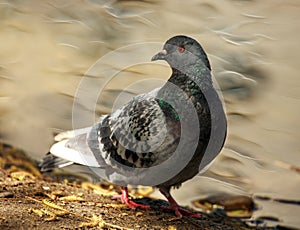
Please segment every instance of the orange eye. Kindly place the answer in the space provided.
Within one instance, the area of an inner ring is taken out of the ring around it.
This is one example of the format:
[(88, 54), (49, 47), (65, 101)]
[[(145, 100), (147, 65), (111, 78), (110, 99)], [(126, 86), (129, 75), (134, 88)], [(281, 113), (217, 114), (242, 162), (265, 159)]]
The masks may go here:
[(185, 51), (185, 47), (184, 46), (180, 46), (177, 48), (178, 52), (183, 53)]

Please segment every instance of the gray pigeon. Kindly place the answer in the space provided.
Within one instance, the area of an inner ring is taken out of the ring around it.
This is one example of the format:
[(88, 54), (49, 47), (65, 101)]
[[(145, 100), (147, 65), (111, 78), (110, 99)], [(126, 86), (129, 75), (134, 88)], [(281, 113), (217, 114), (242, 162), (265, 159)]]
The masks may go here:
[(187, 215), (200, 218), (200, 215), (180, 207), (170, 194), (171, 187), (178, 187), (184, 182), (192, 178), (197, 174), (205, 171), (222, 149), (226, 136), (226, 118), (221, 101), (213, 85), (211, 75), (211, 67), (206, 54), (200, 44), (192, 38), (184, 36), (175, 36), (168, 40), (161, 51), (153, 57), (151, 61), (164, 60), (172, 67), (172, 74), (165, 85), (148, 93), (136, 96), (128, 103), (113, 113), (102, 116), (96, 124), (88, 128), (64, 132), (55, 137), (56, 143), (50, 148), (50, 154), (45, 157), (42, 166), (42, 171), (47, 171), (54, 167), (63, 167), (72, 164), (79, 164), (87, 166), (96, 175), (115, 184), (121, 185), (122, 193), (118, 197), (131, 208), (151, 208), (148, 206), (139, 204), (131, 200), (128, 195), (127, 186), (147, 185), (157, 187), (164, 196), (168, 199), (170, 206), (164, 208), (174, 210), (177, 216)]

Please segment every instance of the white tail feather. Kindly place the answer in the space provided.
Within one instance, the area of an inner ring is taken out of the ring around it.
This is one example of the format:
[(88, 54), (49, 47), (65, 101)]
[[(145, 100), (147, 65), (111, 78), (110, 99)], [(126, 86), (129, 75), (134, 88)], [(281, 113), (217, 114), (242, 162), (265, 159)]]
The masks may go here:
[[(72, 162), (88, 166), (95, 167), (100, 167), (96, 159), (91, 151), (90, 150), (90, 154), (85, 154), (81, 153), (74, 149), (69, 148), (66, 144), (67, 144), (68, 140), (63, 140), (53, 145), (50, 150), (51, 153), (56, 156)], [(88, 145), (87, 148), (88, 150)]]

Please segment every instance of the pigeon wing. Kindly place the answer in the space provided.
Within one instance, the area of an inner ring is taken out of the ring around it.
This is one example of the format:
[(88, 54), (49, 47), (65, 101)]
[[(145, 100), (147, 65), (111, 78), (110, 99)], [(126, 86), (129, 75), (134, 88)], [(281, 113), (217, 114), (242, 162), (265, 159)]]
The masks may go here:
[(167, 126), (165, 115), (158, 104), (156, 98), (145, 94), (136, 97), (125, 106), (111, 114), (104, 117), (101, 122), (92, 127), (89, 137), (89, 146), (94, 153), (94, 155), (100, 165), (104, 164), (117, 167), (116, 165), (122, 166), (124, 165), (133, 168), (146, 168), (157, 164), (166, 157), (161, 156), (164, 154), (168, 154), (169, 151), (161, 153), (159, 150), (168, 133), (168, 124)]

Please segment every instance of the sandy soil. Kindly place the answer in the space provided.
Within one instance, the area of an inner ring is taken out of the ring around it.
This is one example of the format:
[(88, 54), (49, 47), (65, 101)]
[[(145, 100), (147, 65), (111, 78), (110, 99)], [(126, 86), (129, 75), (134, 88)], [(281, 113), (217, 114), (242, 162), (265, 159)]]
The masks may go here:
[(148, 197), (149, 192), (143, 190), (135, 192), (134, 196), (137, 202), (139, 202), (151, 205), (151, 210), (130, 209), (125, 206), (118, 200), (113, 200), (111, 196), (119, 192), (119, 188), (108, 184), (97, 185), (86, 182), (56, 182), (51, 178), (46, 178), (42, 176), (32, 162), (25, 157), (22, 152), (3, 144), (0, 147), (0, 229), (78, 229), (82, 228), (97, 229), (201, 229), (251, 229), (239, 219), (216, 213), (208, 215), (203, 213), (201, 219), (186, 217), (179, 219), (175, 217), (174, 213), (160, 210), (160, 206), (165, 205), (165, 201), (152, 199)]

